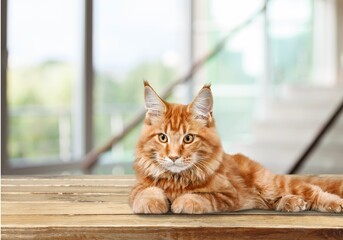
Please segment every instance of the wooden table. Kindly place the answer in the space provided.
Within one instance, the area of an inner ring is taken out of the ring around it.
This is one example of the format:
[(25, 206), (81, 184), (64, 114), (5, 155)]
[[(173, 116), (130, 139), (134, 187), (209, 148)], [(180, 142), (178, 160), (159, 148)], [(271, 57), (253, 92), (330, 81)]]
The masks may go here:
[(320, 214), (312, 212), (297, 214), (283, 214), (272, 211), (250, 211), (235, 213), (204, 215), (175, 215), (171, 214), (150, 216), (146, 215), (133, 215), (127, 203), (128, 193), (135, 179), (131, 176), (116, 177), (112, 176), (44, 176), (39, 177), (27, 176), (22, 177), (4, 176), (2, 180), (2, 194), (1, 215), (2, 239), (150, 239), (254, 239), (343, 239), (343, 214)]

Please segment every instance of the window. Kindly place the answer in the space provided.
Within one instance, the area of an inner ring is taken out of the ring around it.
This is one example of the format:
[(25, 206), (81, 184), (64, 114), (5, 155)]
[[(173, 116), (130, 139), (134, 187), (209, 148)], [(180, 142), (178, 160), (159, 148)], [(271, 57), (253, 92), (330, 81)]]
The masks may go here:
[[(2, 30), (2, 38), (7, 40), (8, 57), (6, 85), (8, 120), (6, 126), (8, 130), (6, 145), (9, 159), (2, 159), (13, 173), (42, 173), (39, 168), (45, 172), (80, 171), (80, 159), (90, 148), (100, 146), (122, 130), (143, 107), (143, 79), (148, 80), (159, 93), (170, 83), (186, 74), (192, 64), (206, 54), (229, 32), (248, 19), (263, 6), (265, 0), (201, 0), (197, 1), (171, 0), (115, 0), (4, 0), (8, 8), (1, 8), (2, 20), (7, 13), (7, 31)], [(190, 82), (174, 90), (170, 100), (187, 104), (204, 83), (211, 83), (215, 98), (214, 113), (225, 149), (234, 149), (235, 145), (254, 143), (253, 122), (261, 116), (268, 100), (281, 96), (284, 85), (300, 84), (333, 86), (336, 82), (339, 57), (334, 46), (339, 45), (336, 35), (335, 1), (291, 0), (270, 0), (267, 12), (259, 14), (254, 20), (230, 38), (222, 51), (195, 74)], [(109, 151), (101, 155), (99, 164), (94, 173), (131, 173), (136, 140), (140, 127), (138, 126)]]
[(270, 10), (268, 15), (269, 25), (269, 30), (268, 28), (271, 46), (272, 73), (273, 85), (277, 87), (284, 84), (288, 84), (311, 83), (311, 79), (313, 46), (313, 16), (312, 14), (313, 8), (311, 0), (306, 0), (298, 1), (294, 0), (290, 1), (280, 0), (273, 0), (270, 4)]
[(8, 4), (8, 50), (9, 54), (8, 61), (8, 100), (9, 110), (8, 153), (11, 167), (20, 167), (41, 164), (72, 161), (73, 156), (72, 135), (72, 127), (73, 83), (79, 75), (80, 55), (80, 44), (81, 40), (80, 29), (81, 23), (80, 0), (52, 0), (48, 1), (40, 0), (10, 0)]

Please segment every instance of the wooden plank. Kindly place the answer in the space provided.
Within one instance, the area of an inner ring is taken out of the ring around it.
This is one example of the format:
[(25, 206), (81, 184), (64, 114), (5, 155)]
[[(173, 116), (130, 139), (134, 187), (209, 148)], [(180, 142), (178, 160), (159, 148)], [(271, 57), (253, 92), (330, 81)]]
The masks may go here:
[(75, 214), (84, 215), (88, 215), (97, 214), (101, 215), (106, 214), (132, 214), (132, 211), (128, 204), (126, 199), (126, 202), (122, 203), (114, 202), (63, 202), (55, 201), (43, 202), (3, 202), (2, 211), (3, 215), (46, 215), (77, 215)]
[(43, 193), (34, 193), (30, 194), (23, 192), (25, 193), (2, 193), (1, 196), (3, 202), (57, 202), (55, 201), (62, 202), (106, 202), (123, 203), (127, 203), (128, 199), (128, 195), (126, 194), (119, 195), (119, 194), (104, 193), (90, 194), (79, 194), (77, 193), (73, 194)]
[(49, 179), (54, 180), (64, 179), (71, 180), (71, 181), (75, 179), (82, 180), (86, 180), (90, 179), (97, 180), (103, 180), (124, 179), (135, 179), (135, 175), (122, 175), (118, 176), (114, 175), (2, 175), (1, 178), (7, 180), (14, 181), (18, 179), (42, 180), (44, 179), (49, 180)]
[(90, 186), (97, 185), (109, 186), (124, 185), (130, 185), (130, 186), (134, 184), (136, 180), (134, 179), (24, 179), (21, 178), (17, 179), (1, 179), (1, 185), (4, 186), (29, 186), (33, 185), (38, 186), (43, 185), (50, 185), (54, 186), (65, 185), (79, 185), (83, 186), (92, 185)]
[[(103, 202), (63, 202), (59, 201), (39, 202), (25, 202), (19, 201), (3, 202), (2, 213), (4, 215), (21, 215), (19, 216), (28, 215), (78, 215), (92, 215), (96, 214), (103, 215), (107, 214), (118, 215), (133, 215), (132, 211), (128, 204), (127, 195), (126, 197), (119, 200), (117, 199), (113, 201)], [(210, 215), (282, 215), (283, 213), (278, 212), (274, 211), (262, 210), (246, 210), (248, 211), (230, 212), (207, 214)], [(297, 213), (297, 216), (303, 215), (310, 216), (332, 216), (332, 214), (324, 214), (312, 211), (306, 212)], [(288, 215), (285, 212), (284, 215)]]
[(97, 194), (101, 193), (124, 194), (128, 194), (131, 189), (131, 185), (123, 185), (119, 186), (119, 185), (114, 186), (110, 185), (109, 186), (93, 185), (94, 186), (89, 185), (85, 186), (81, 185), (44, 185), (38, 186), (34, 185), (24, 186), (17, 186), (14, 185), (10, 186), (2, 186), (2, 193), (29, 193), (27, 194), (35, 193), (60, 193), (58, 194), (68, 193), (72, 194), (75, 193), (82, 194), (97, 193)]
[(171, 226), (175, 228), (182, 227), (196, 228), (200, 227), (235, 228), (242, 228), (246, 227), (255, 228), (289, 228), (314, 229), (319, 227), (322, 229), (343, 229), (343, 217), (335, 214), (327, 215), (319, 215), (315, 216), (309, 215), (290, 214), (272, 215), (257, 215), (251, 214), (243, 215), (239, 214), (199, 215), (177, 215), (173, 214), (161, 215), (136, 215), (132, 214), (124, 215), (102, 215), (96, 214), (87, 216), (79, 215), (24, 215), (19, 218), (14, 215), (3, 215), (3, 224), (7, 227), (15, 228), (28, 227), (43, 227), (47, 226), (56, 227), (128, 227), (136, 228), (137, 227), (166, 227)]

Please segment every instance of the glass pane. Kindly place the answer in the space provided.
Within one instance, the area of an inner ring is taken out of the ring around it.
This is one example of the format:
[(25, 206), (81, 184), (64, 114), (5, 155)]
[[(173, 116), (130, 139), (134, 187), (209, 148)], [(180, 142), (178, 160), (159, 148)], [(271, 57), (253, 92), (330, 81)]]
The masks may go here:
[[(215, 100), (214, 109), (214, 114), (216, 118), (216, 122), (224, 147), (234, 142), (243, 142), (250, 141), (252, 136), (251, 127), (257, 107), (257, 100), (261, 91), (264, 75), (264, 48), (263, 15), (256, 18), (253, 22), (235, 34), (227, 42), (224, 49), (203, 68), (195, 78), (196, 83), (200, 85), (196, 89), (206, 82), (211, 82)], [(195, 52), (196, 58), (203, 56), (209, 51), (225, 36), (232, 30), (244, 22), (258, 11), (262, 6), (264, 1), (251, 1), (247, 0), (241, 1), (212, 0), (202, 1), (196, 2), (195, 17)]]
[(279, 86), (282, 84), (299, 84), (310, 83), (311, 78), (313, 52), (313, 31), (312, 0), (306, 0), (299, 1), (295, 0), (276, 0), (270, 2), (270, 5), (268, 13), (269, 25), (270, 48), (272, 60), (272, 77), (274, 86)]
[[(168, 83), (178, 77), (188, 64), (185, 56), (187, 40), (186, 30), (187, 26), (186, 1), (178, 0), (159, 1), (155, 0), (142, 1), (136, 0), (120, 0), (116, 1), (106, 0), (99, 0), (94, 2), (94, 35), (95, 91), (94, 120), (95, 128), (94, 133), (96, 146), (102, 144), (117, 133), (121, 132), (124, 126), (144, 107), (143, 94), (143, 79), (148, 80), (155, 89), (160, 93)], [(110, 152), (102, 156), (102, 163), (119, 163), (133, 161), (134, 155), (133, 151), (140, 126)], [(114, 172), (121, 173), (125, 170), (113, 168)]]
[(80, 52), (80, 38), (81, 0), (10, 0), (8, 4), (8, 47), (9, 51), (8, 68), (8, 92), (9, 114), (9, 153), (10, 163), (14, 166), (19, 166), (37, 164), (44, 164), (59, 161), (70, 161), (72, 148), (71, 143), (71, 120), (72, 86), (74, 80), (78, 74), (78, 63)]

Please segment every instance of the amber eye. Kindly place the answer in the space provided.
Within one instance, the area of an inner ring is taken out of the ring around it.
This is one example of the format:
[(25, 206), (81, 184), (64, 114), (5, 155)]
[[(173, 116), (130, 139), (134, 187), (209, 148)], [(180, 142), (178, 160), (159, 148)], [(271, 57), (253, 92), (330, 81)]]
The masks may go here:
[(168, 138), (165, 134), (161, 133), (159, 134), (158, 135), (158, 139), (160, 142), (165, 143), (168, 141)]
[(192, 143), (194, 139), (194, 135), (190, 134), (188, 134), (184, 137), (183, 142), (187, 144), (188, 144)]

